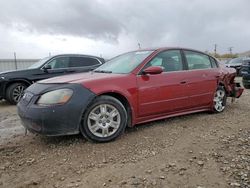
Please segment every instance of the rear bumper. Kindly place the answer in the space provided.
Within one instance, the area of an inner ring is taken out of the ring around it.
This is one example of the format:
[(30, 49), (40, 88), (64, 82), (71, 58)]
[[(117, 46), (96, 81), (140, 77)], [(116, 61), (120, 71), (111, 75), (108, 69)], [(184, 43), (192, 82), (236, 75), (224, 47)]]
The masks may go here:
[(229, 96), (231, 97), (238, 98), (241, 96), (244, 90), (244, 89), (245, 88), (241, 87), (240, 83), (234, 83), (234, 85), (232, 91), (231, 91)]

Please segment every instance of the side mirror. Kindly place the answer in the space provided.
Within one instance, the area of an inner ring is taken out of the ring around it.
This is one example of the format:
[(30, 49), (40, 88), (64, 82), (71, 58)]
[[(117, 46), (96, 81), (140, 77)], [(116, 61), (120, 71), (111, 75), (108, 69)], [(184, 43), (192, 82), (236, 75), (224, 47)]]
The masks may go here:
[(42, 68), (45, 72), (46, 71), (49, 69), (52, 69), (51, 65), (47, 64)]
[(161, 74), (163, 72), (163, 68), (159, 66), (151, 66), (149, 67), (144, 70), (143, 69), (143, 74)]

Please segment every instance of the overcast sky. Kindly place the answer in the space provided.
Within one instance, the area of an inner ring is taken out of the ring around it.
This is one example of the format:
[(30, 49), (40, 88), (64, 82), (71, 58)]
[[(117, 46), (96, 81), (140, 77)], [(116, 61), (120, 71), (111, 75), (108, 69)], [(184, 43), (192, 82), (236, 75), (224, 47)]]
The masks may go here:
[(250, 0), (150, 0), (40, 0), (0, 0), (0, 58), (12, 58), (14, 50), (19, 58), (41, 58), (49, 55), (49, 51), (52, 55), (62, 53), (77, 53), (101, 55), (108, 58), (118, 54), (138, 48), (138, 42), (144, 48), (166, 46), (177, 46), (188, 47), (204, 51), (208, 50), (212, 51), (215, 43), (218, 44), (218, 52), (223, 53), (227, 52), (229, 47), (234, 47), (233, 52), (241, 52), (250, 50)]

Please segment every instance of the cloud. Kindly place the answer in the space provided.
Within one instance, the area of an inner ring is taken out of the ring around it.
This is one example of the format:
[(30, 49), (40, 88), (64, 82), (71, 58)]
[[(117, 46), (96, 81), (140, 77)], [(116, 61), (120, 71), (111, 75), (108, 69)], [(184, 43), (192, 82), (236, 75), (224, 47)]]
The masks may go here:
[[(237, 51), (249, 50), (250, 32), (249, 10), (250, 4), (250, 0), (236, 0), (232, 1), (224, 0), (219, 1), (215, 0), (206, 1), (202, 0), (140, 0), (135, 1), (129, 0), (51, 0), (37, 1), (19, 0), (0, 1), (0, 26), (8, 31), (12, 30), (24, 35), (35, 35), (38, 39), (41, 35), (60, 36), (64, 40), (63, 44), (58, 41), (58, 44), (67, 45), (67, 41), (69, 37), (91, 39), (91, 51), (102, 51), (103, 43), (109, 48), (103, 51), (116, 51), (117, 48), (127, 51), (136, 47), (138, 42), (144, 47), (163, 46), (182, 46), (194, 48), (202, 50), (212, 50), (214, 43), (218, 44), (219, 50), (225, 52), (229, 46), (234, 46)], [(65, 46), (62, 48), (67, 49)]]
[(6, 26), (11, 27), (20, 31), (40, 33), (43, 34), (61, 34), (70, 35), (109, 40), (116, 40), (119, 33), (122, 28), (121, 24), (116, 20), (115, 16), (110, 14), (110, 12), (103, 8), (102, 4), (97, 1), (87, 0), (82, 1), (80, 0), (76, 1), (60, 0), (56, 1), (56, 0), (31, 1), (27, 0), (10, 0), (2, 3), (1, 8), (0, 18), (1, 24), (5, 24)]

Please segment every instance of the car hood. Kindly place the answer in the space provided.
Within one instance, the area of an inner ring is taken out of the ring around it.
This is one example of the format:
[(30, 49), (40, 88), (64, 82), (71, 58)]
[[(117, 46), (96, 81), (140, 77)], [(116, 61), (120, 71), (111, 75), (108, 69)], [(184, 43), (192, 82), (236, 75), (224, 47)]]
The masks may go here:
[(107, 73), (103, 73), (90, 72), (86, 73), (72, 74), (68, 75), (55, 77), (48, 79), (40, 81), (38, 82), (41, 83), (52, 83), (50, 84), (59, 83), (78, 83), (83, 84), (86, 82), (101, 80), (114, 79), (119, 78), (117, 77), (122, 77), (125, 75), (123, 74), (119, 74)]
[(3, 77), (11, 78), (14, 77), (27, 76), (27, 75), (32, 73), (34, 70), (35, 69), (25, 69), (23, 70), (14, 70), (10, 71), (0, 72), (0, 76)]

